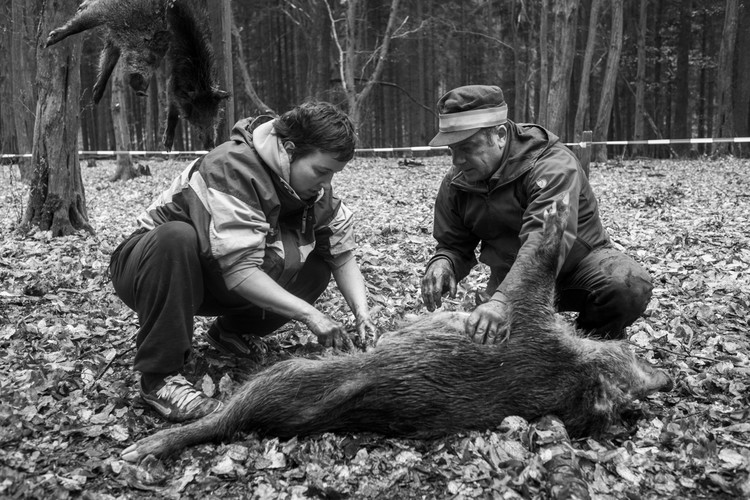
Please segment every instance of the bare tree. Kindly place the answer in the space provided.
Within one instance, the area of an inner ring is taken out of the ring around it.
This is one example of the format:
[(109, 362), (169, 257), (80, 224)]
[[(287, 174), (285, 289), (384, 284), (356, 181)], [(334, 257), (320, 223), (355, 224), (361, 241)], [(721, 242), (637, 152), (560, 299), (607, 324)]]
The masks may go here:
[[(29, 199), (22, 223), (27, 227), (34, 225), (43, 230), (50, 230), (53, 236), (67, 235), (81, 229), (94, 233), (88, 220), (77, 147), (79, 116), (81, 37), (72, 37), (48, 49), (38, 48), (36, 57), (37, 69), (36, 84), (38, 91), (32, 153), (33, 172)], [(53, 27), (60, 25), (76, 11), (79, 3), (75, 0), (45, 0), (42, 5), (38, 37), (46, 36)], [(43, 47), (43, 40), (37, 39), (36, 47)]]
[[(12, 0), (11, 66), (14, 74), (11, 79), (13, 99), (12, 103), (18, 152), (25, 153), (31, 151), (34, 122), (34, 104), (36, 100), (36, 87), (28, 83), (34, 81), (36, 70), (34, 39), (35, 35), (33, 19), (38, 11), (38, 0)], [(27, 180), (31, 177), (30, 161), (25, 160), (19, 162), (23, 178)]]
[(110, 180), (114, 182), (120, 180), (130, 180), (138, 175), (129, 152), (131, 145), (129, 130), (129, 125), (127, 100), (124, 81), (123, 65), (117, 65), (114, 70), (110, 80), (111, 84), (111, 109), (115, 134), (115, 148), (118, 152), (116, 156), (116, 172)]
[[(611, 0), (611, 34), (604, 79), (593, 137), (595, 141), (603, 141), (607, 138), (612, 111), (615, 87), (618, 74), (623, 41), (623, 0)], [(595, 158), (597, 162), (605, 162), (607, 157), (606, 146), (597, 147)]]
[[(673, 137), (680, 138), (691, 137), (688, 114), (690, 99), (690, 53), (692, 37), (691, 32), (691, 20), (692, 0), (683, 0), (679, 15), (679, 25), (676, 66), (675, 91), (675, 108), (673, 128)], [(678, 145), (674, 147), (681, 155), (689, 151), (689, 145)]]
[(274, 112), (258, 95), (251, 80), (246, 60), (241, 36), (240, 32), (233, 18), (232, 23), (232, 33), (237, 51), (238, 66), (239, 67), (245, 94), (258, 112), (265, 113)]
[[(714, 109), (713, 124), (713, 137), (734, 137), (733, 97), (732, 90), (732, 78), (734, 67), (734, 53), (737, 36), (739, 11), (739, 0), (726, 0), (725, 16), (720, 49), (718, 65), (716, 75), (716, 105)], [(728, 143), (713, 143), (712, 154), (727, 154), (729, 150)]]
[(596, 40), (600, 6), (602, 2), (596, 1), (592, 1), (589, 17), (589, 24), (585, 52), (581, 71), (581, 75), (576, 114), (574, 124), (574, 141), (580, 141), (583, 133), (584, 127), (589, 127), (590, 87), (592, 64)]
[[(360, 12), (364, 7), (365, 2), (361, 0), (348, 0), (346, 4), (346, 8), (344, 20), (343, 36), (339, 35), (336, 25), (337, 21), (328, 2), (323, 2), (328, 10), (332, 27), (332, 34), (338, 53), (339, 70), (341, 78), (341, 85), (347, 101), (349, 115), (358, 128), (364, 111), (365, 102), (375, 86), (380, 80), (390, 48), (390, 44), (396, 30), (396, 23), (400, 0), (391, 0), (388, 21), (379, 46), (375, 48), (364, 63), (360, 63), (361, 58), (358, 48), (359, 37), (358, 26), (360, 19)], [(374, 68), (367, 79), (356, 74), (364, 74), (371, 60), (375, 61)], [(357, 82), (362, 82), (359, 92), (357, 88)]]
[(577, 12), (580, 0), (554, 0), (554, 37), (553, 45), (555, 49), (550, 82), (546, 126), (552, 131), (559, 135), (564, 136), (564, 127), (568, 106), (570, 87), (570, 83), (575, 53), (576, 30), (577, 24)]
[[(219, 88), (232, 90), (233, 86), (232, 37), (233, 18), (231, 7), (231, 0), (213, 0), (207, 7), (210, 19), (212, 43), (218, 71), (218, 78)], [(217, 129), (217, 144), (228, 139), (235, 122), (234, 109), (234, 99), (231, 94), (225, 102), (222, 120)]]
[[(637, 29), (637, 59), (636, 92), (634, 120), (634, 140), (639, 141), (644, 139), (644, 122), (645, 100), (646, 72), (646, 31), (647, 21), (646, 17), (647, 11), (647, 0), (639, 0), (639, 21)], [(644, 154), (645, 147), (640, 144), (636, 144), (633, 149), (636, 156)]]
[(548, 48), (548, 26), (549, 0), (542, 0), (541, 4), (539, 38), (539, 58), (540, 62), (539, 66), (540, 74), (540, 99), (538, 111), (540, 124), (547, 126), (549, 90), (549, 71), (548, 67), (549, 63)]

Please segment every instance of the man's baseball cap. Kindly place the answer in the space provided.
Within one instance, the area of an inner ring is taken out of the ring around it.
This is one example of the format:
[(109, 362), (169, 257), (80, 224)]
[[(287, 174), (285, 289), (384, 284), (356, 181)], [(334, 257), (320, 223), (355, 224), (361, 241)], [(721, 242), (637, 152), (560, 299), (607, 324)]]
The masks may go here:
[(475, 85), (457, 87), (443, 95), (436, 104), (439, 115), (439, 133), (430, 141), (429, 146), (444, 146), (457, 143), (466, 139), (473, 135), (482, 128), (490, 127), (502, 124), (507, 121), (507, 105), (504, 100), (502, 90), (497, 86)]

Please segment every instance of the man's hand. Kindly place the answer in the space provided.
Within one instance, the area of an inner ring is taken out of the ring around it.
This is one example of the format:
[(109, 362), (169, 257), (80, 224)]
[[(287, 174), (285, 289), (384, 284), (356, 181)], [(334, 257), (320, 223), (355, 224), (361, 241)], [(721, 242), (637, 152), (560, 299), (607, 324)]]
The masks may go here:
[(507, 340), (509, 332), (505, 329), (507, 321), (508, 307), (504, 301), (493, 298), (487, 302), (478, 306), (470, 315), (467, 319), (465, 325), (465, 332), (475, 343), (492, 344), (500, 343)]
[(319, 343), (325, 347), (334, 347), (335, 349), (352, 350), (353, 346), (353, 342), (348, 336), (343, 326), (336, 322), (316, 309), (310, 315), (310, 316), (304, 320), (309, 329), (315, 334)]
[(447, 291), (453, 299), (456, 295), (456, 278), (450, 260), (444, 258), (433, 261), (428, 267), (422, 280), (422, 293), (423, 301), (428, 310), (431, 312), (442, 306), (442, 297)]

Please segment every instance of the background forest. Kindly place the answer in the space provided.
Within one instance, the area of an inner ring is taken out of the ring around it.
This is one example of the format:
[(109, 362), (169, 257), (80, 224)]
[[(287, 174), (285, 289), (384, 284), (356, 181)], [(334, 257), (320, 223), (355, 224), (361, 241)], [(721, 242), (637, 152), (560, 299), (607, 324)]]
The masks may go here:
[[(569, 142), (580, 141), (582, 130), (594, 130), (594, 140), (624, 140), (749, 136), (750, 124), (750, 30), (738, 28), (750, 24), (750, 4), (745, 0), (699, 2), (692, 0), (486, 0), (449, 1), (387, 0), (245, 0), (232, 2), (229, 14), (221, 19), (208, 8), (222, 88), (231, 91), (219, 140), (225, 139), (235, 119), (269, 109), (280, 112), (309, 96), (336, 102), (349, 111), (359, 124), (360, 148), (426, 145), (436, 128), (435, 103), (440, 94), (453, 87), (472, 83), (498, 84), (504, 89), (512, 120), (539, 122)], [(42, 0), (0, 0), (0, 150), (4, 153), (31, 153), (36, 96), (36, 50), (46, 38), (39, 19), (46, 3)], [(111, 84), (97, 107), (92, 104), (91, 97), (103, 32), (96, 28), (74, 38), (82, 38), (80, 62), (80, 148), (84, 150), (118, 150), (113, 122)], [(160, 150), (166, 103), (166, 76), (163, 68), (152, 78), (147, 97), (137, 97), (126, 85), (124, 99), (130, 148), (118, 149)], [(610, 147), (608, 152), (660, 157), (711, 152), (747, 153), (747, 144), (686, 145)], [(202, 149), (191, 133), (183, 134), (180, 126), (174, 148), (178, 150)], [(599, 160), (607, 152), (600, 147)]]

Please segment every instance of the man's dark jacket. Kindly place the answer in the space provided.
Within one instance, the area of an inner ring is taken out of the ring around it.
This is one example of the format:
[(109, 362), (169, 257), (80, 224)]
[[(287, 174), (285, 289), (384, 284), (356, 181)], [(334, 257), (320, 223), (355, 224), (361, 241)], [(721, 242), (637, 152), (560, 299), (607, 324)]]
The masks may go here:
[(562, 244), (558, 276), (563, 276), (575, 269), (580, 260), (594, 248), (609, 244), (609, 238), (601, 223), (596, 199), (586, 176), (574, 154), (560, 142), (558, 137), (540, 126), (532, 124), (518, 124), (508, 120), (507, 125), (507, 139), (500, 166), (487, 181), (468, 182), (460, 170), (454, 166), (443, 179), (436, 199), (434, 227), (434, 236), (438, 243), (435, 255), (430, 262), (447, 257), (452, 263), (458, 281), (463, 279), (477, 262), (475, 258), (475, 248), (481, 243), (479, 260), (490, 267), (493, 275), (487, 292), (494, 293), (496, 285), (503, 292), (516, 278), (513, 265), (519, 253), (528, 254), (534, 250), (541, 236), (544, 210), (567, 192), (570, 197), (570, 213)]

